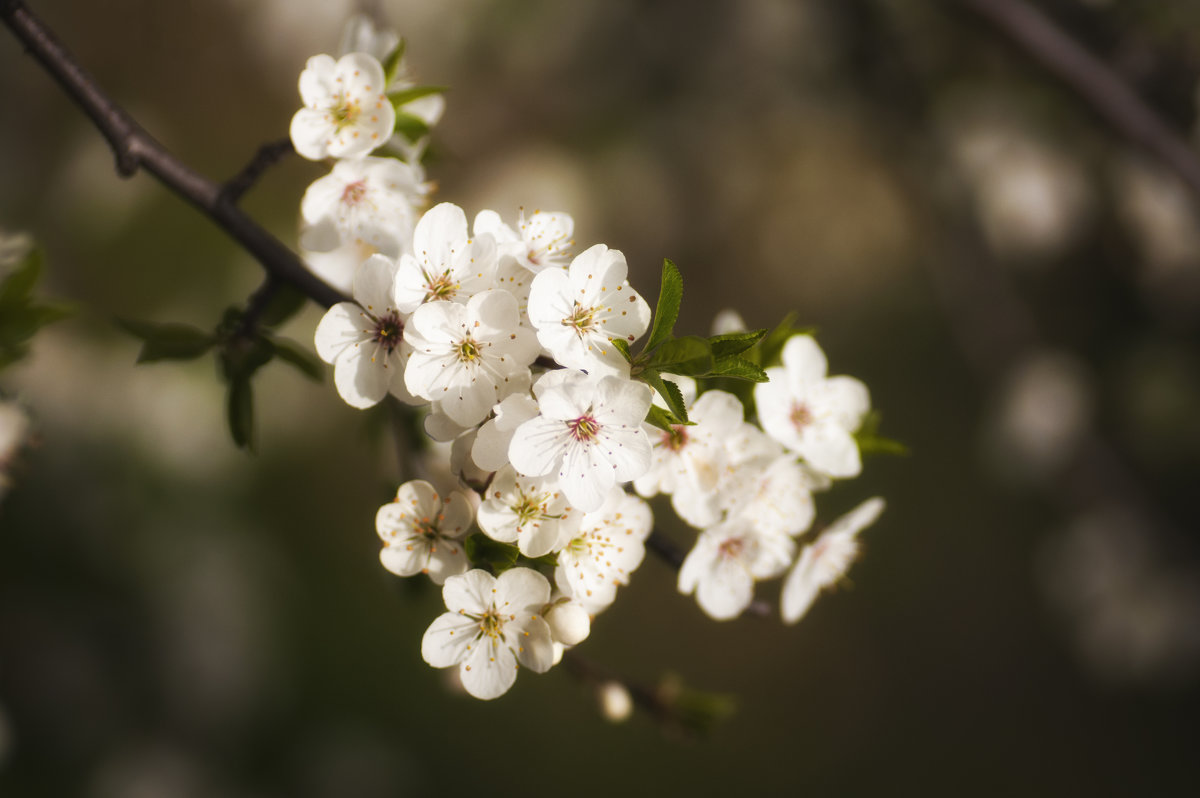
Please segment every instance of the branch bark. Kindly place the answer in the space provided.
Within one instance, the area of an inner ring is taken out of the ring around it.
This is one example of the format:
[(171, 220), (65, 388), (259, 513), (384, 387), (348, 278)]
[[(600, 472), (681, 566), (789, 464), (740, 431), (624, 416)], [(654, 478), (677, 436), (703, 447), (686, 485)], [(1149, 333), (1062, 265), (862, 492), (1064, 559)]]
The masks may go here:
[(1035, 60), (1069, 87), (1086, 102), (1120, 134), (1153, 154), (1176, 173), (1196, 195), (1200, 197), (1200, 158), (1192, 147), (1141, 98), (1125, 82), (1116, 72), (1056, 26), (1051, 19), (1023, 0), (961, 0), (962, 5), (986, 21), (1023, 49)]
[(326, 307), (347, 299), (343, 294), (315, 276), (294, 252), (237, 207), (236, 200), (261, 173), (268, 159), (262, 154), (228, 184), (221, 185), (197, 173), (169, 152), (106, 94), (57, 39), (49, 28), (19, 0), (0, 0), (0, 19), (67, 94), (88, 116), (106, 139), (115, 156), (117, 172), (123, 177), (130, 177), (142, 169), (153, 175), (165, 186), (199, 210), (251, 254), (271, 276), (290, 283), (310, 298)]

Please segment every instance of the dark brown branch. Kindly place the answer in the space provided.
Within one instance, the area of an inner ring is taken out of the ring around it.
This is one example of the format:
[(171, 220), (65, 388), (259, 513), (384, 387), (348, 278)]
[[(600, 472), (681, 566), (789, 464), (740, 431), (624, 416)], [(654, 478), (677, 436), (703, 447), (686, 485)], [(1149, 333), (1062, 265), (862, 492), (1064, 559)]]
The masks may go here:
[(207, 216), (256, 259), (270, 275), (291, 284), (324, 307), (346, 300), (345, 296), (310, 272), (297, 255), (238, 208), (233, 201), (257, 174), (245, 177), (257, 163), (258, 159), (231, 183), (232, 191), (200, 175), (177, 159), (106, 95), (58, 41), (50, 30), (19, 0), (0, 0), (0, 17), (30, 53), (89, 117), (104, 136), (114, 153), (118, 174), (126, 178), (143, 169), (151, 173), (163, 184)]
[(220, 191), (222, 200), (235, 204), (254, 184), (268, 168), (287, 155), (296, 153), (290, 138), (267, 143), (261, 146), (255, 156), (240, 173), (225, 183)]
[(1196, 194), (1200, 196), (1200, 158), (1180, 135), (1175, 131), (1110, 68), (1056, 26), (1052, 20), (1023, 0), (961, 0), (962, 4), (998, 29), (1073, 90), (1116, 130), (1131, 141), (1151, 152), (1175, 172)]

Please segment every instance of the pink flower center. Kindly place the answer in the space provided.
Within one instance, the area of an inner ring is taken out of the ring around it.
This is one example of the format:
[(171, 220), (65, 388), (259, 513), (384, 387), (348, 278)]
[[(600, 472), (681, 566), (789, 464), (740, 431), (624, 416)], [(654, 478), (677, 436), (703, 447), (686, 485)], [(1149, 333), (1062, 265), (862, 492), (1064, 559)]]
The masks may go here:
[(721, 557), (725, 559), (738, 559), (741, 555), (745, 547), (744, 539), (740, 538), (728, 538), (719, 545), (718, 552)]
[(679, 425), (674, 425), (671, 432), (662, 432), (659, 445), (675, 452), (681, 451), (687, 443), (689, 439), (685, 426)]
[(348, 184), (343, 191), (341, 200), (343, 204), (350, 206), (356, 205), (364, 199), (366, 192), (365, 179)]
[(397, 347), (403, 338), (404, 324), (395, 311), (391, 311), (380, 316), (377, 320), (373, 335), (374, 340), (380, 345), (387, 349), (389, 353)]
[(600, 426), (596, 420), (590, 416), (582, 416), (573, 420), (566, 422), (571, 435), (575, 440), (582, 442), (590, 442), (596, 439)]
[(815, 418), (808, 406), (802, 403), (794, 403), (789, 417), (791, 422), (796, 429), (800, 430), (812, 423)]

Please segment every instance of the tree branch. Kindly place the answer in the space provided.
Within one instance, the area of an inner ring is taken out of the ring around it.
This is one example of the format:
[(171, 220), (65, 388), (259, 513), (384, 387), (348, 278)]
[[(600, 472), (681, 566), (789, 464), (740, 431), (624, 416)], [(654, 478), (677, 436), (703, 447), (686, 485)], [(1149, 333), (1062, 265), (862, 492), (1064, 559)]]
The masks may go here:
[(237, 207), (234, 202), (261, 172), (269, 161), (262, 151), (250, 165), (224, 187), (200, 175), (171, 154), (106, 94), (58, 41), (51, 31), (19, 0), (0, 0), (0, 18), (76, 104), (85, 112), (104, 136), (115, 155), (118, 174), (128, 178), (141, 169), (151, 173), (165, 186), (198, 209), (250, 253), (271, 276), (290, 283), (313, 300), (327, 307), (348, 298), (311, 273), (296, 254)]
[(268, 168), (285, 156), (296, 152), (289, 137), (262, 145), (254, 157), (243, 169), (240, 173), (225, 183), (220, 192), (222, 200), (232, 203), (238, 202)]
[(962, 4), (999, 30), (1072, 89), (1117, 131), (1156, 156), (1179, 175), (1195, 194), (1200, 195), (1200, 158), (1182, 137), (1174, 130), (1107, 65), (1088, 52), (1077, 42), (1057, 27), (1052, 20), (1023, 0), (961, 0)]

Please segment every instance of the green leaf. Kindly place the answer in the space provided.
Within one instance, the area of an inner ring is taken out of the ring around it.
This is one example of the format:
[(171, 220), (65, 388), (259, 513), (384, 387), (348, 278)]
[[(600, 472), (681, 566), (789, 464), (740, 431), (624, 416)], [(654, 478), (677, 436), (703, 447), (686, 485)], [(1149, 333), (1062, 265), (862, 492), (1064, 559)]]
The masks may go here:
[(737, 708), (735, 698), (730, 695), (695, 689), (685, 686), (681, 678), (674, 674), (665, 674), (656, 691), (657, 696), (665, 707), (669, 717), (684, 731), (699, 737), (706, 736), (712, 733), (716, 726), (733, 715)]
[(416, 86), (389, 93), (388, 98), (397, 112), (400, 112), (400, 107), (412, 101), (432, 95), (445, 93), (448, 89), (447, 87), (435, 86)]
[(678, 419), (666, 409), (656, 405), (651, 405), (646, 417), (645, 422), (654, 426), (667, 432), (673, 433), (675, 426), (683, 425), (685, 423)]
[(137, 359), (137, 363), (154, 362), (164, 360), (188, 360), (197, 358), (209, 351), (216, 343), (215, 335), (188, 325), (172, 323), (156, 323), (118, 319), (117, 323), (128, 332), (144, 342)]
[(274, 338), (272, 342), (275, 356), (282, 361), (292, 366), (311, 379), (317, 382), (323, 382), (325, 371), (323, 362), (312, 353), (295, 342), (286, 339)]
[(707, 340), (698, 336), (687, 336), (680, 338), (674, 338), (666, 341), (653, 353), (648, 364), (652, 368), (659, 371), (665, 371), (683, 376), (694, 376), (707, 374), (713, 368), (713, 354), (711, 346)]
[(720, 358), (740, 354), (753, 346), (767, 335), (768, 330), (764, 328), (756, 331), (731, 333), (713, 336), (708, 339), (711, 346), (714, 358)]
[(425, 121), (415, 115), (397, 110), (396, 115), (395, 132), (401, 134), (411, 142), (415, 142), (428, 135), (431, 130)]
[(765, 382), (769, 381), (768, 375), (760, 366), (745, 358), (736, 355), (715, 359), (711, 372), (704, 376), (725, 377), (756, 382)]
[(72, 315), (72, 309), (64, 305), (33, 305), (17, 303), (15, 306), (2, 308), (4, 313), (0, 313), (0, 344), (11, 347), (19, 345), (31, 338), (40, 328)]
[(764, 367), (773, 367), (781, 364), (781, 354), (786, 341), (795, 335), (816, 333), (816, 327), (795, 327), (796, 313), (789, 313), (760, 343), (756, 350), (754, 360)]
[(481, 533), (476, 533), (467, 538), (464, 542), (464, 550), (471, 565), (487, 568), (498, 574), (514, 566), (517, 562), (520, 552), (516, 546), (499, 542), (492, 539)]
[(401, 38), (396, 47), (387, 55), (382, 64), (385, 76), (384, 86), (392, 85), (397, 75), (403, 59), (406, 50), (407, 44), (405, 39)]
[(909, 448), (901, 442), (878, 435), (878, 430), (882, 420), (882, 414), (877, 410), (871, 410), (863, 419), (858, 430), (853, 434), (861, 453), (866, 454), (882, 454), (900, 456), (906, 456), (910, 454)]
[(645, 352), (652, 352), (672, 335), (673, 329), (678, 317), (683, 291), (683, 283), (681, 274), (673, 262), (664, 258), (660, 290), (651, 333), (645, 345)]
[(228, 419), (233, 440), (238, 447), (250, 451), (254, 451), (254, 422), (252, 386), (248, 375), (231, 380), (227, 400)]
[(306, 303), (307, 297), (292, 285), (280, 283), (259, 315), (259, 324), (266, 327), (277, 327), (293, 317)]
[(632, 363), (633, 357), (627, 342), (623, 339), (619, 338), (613, 338), (609, 340), (618, 350), (628, 362)]
[(40, 276), (44, 259), (41, 251), (34, 247), (24, 257), (21, 262), (0, 284), (0, 306), (8, 310), (10, 305), (24, 303), (30, 296)]
[(680, 390), (674, 382), (663, 379), (655, 369), (646, 369), (637, 376), (655, 389), (663, 398), (668, 410), (672, 413), (679, 423), (688, 424), (689, 421), (685, 404)]

